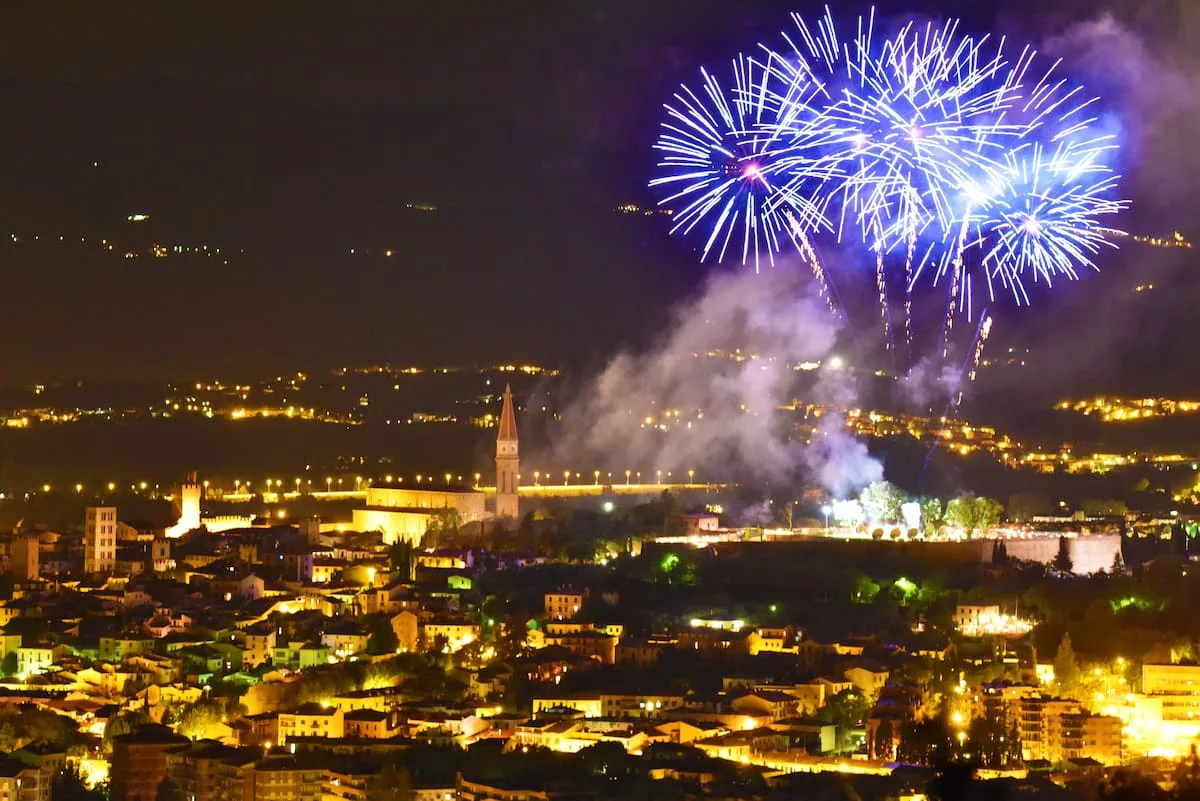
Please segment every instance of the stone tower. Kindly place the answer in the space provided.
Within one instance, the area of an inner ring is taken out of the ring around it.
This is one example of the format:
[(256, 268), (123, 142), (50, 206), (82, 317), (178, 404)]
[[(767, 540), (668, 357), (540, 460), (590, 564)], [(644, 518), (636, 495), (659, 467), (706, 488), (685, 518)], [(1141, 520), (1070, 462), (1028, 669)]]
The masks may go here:
[(496, 454), (496, 490), (495, 513), (497, 517), (519, 518), (518, 492), (519, 476), (519, 458), (518, 437), (510, 386), (506, 385), (501, 416), (499, 421)]
[(167, 530), (167, 536), (176, 537), (199, 528), (201, 524), (201, 506), (202, 487), (195, 472), (187, 474), (186, 480), (179, 485), (176, 491), (174, 501), (174, 510), (178, 517), (178, 522)]

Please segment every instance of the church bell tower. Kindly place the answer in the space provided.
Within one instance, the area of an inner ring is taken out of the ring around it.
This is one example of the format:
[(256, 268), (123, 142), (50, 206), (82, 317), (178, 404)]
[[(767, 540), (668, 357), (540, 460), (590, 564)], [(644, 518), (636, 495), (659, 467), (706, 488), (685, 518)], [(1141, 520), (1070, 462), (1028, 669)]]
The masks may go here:
[(518, 494), (519, 472), (519, 458), (518, 437), (510, 386), (506, 385), (498, 430), (496, 453), (496, 488), (495, 513), (497, 517), (519, 518)]

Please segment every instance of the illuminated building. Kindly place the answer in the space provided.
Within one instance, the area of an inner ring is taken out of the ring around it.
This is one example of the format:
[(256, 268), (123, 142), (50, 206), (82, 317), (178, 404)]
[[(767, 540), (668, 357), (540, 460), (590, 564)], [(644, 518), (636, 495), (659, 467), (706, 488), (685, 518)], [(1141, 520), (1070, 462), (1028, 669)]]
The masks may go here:
[(261, 756), (261, 752), (251, 748), (236, 748), (211, 742), (201, 741), (184, 748), (171, 751), (167, 756), (168, 773), (181, 795), (191, 801), (219, 801), (225, 798), (244, 797), (246, 784), (255, 764)]
[(1006, 731), (1016, 729), (1021, 742), (1022, 758), (1026, 760), (1040, 759), (1056, 763), (1083, 757), (1091, 758), (1107, 766), (1122, 764), (1123, 758), (1123, 721), (1114, 715), (1094, 715), (1084, 710), (1079, 701), (1047, 696), (1030, 687), (1014, 686), (1009, 688), (987, 688), (984, 704), (996, 711), (1003, 708)]
[(449, 488), (384, 488), (371, 486), (366, 489), (366, 506), (353, 510), (353, 527), (360, 531), (380, 531), (386, 544), (391, 544), (403, 540), (417, 546), (434, 519), (439, 515), (454, 510), (461, 525), (482, 520), (486, 517), (484, 494), (474, 490)]
[(170, 538), (177, 538), (189, 532), (203, 527), (211, 533), (217, 533), (238, 528), (250, 527), (254, 521), (253, 515), (227, 515), (201, 520), (202, 485), (197, 480), (196, 473), (190, 473), (185, 481), (177, 487), (173, 500), (173, 508), (178, 517), (176, 524), (166, 529), (165, 535)]
[(254, 769), (252, 793), (248, 796), (258, 801), (320, 801), (323, 795), (325, 769), (313, 763), (312, 759), (302, 760), (292, 756), (278, 756), (272, 755), (258, 763)]
[(155, 801), (158, 788), (168, 773), (168, 751), (190, 744), (186, 737), (175, 734), (169, 727), (156, 724), (145, 724), (130, 733), (114, 737), (112, 747), (110, 792), (112, 798), (128, 801)]
[(1200, 666), (1179, 664), (1144, 664), (1142, 670), (1142, 693), (1161, 703), (1161, 716), (1163, 721), (1188, 721), (1200, 725), (1197, 721), (1200, 717)]
[(959, 604), (956, 609), (955, 624), (960, 633), (968, 637), (999, 636), (1020, 637), (1032, 630), (1032, 624), (1015, 616), (1002, 613), (999, 606), (994, 604)]
[(544, 594), (544, 610), (547, 618), (557, 620), (570, 620), (580, 611), (584, 597), (581, 592), (566, 590), (557, 590), (559, 591)]
[(510, 385), (506, 385), (498, 430), (496, 448), (496, 488), (495, 513), (497, 517), (517, 519), (519, 515), (518, 487), (519, 483), (519, 452), (518, 437)]
[(317, 703), (305, 703), (292, 712), (280, 712), (278, 717), (279, 733), (279, 746), (285, 745), (289, 739), (304, 738), (340, 738), (344, 736), (344, 713), (340, 708)]
[(99, 573), (110, 572), (115, 568), (116, 558), (116, 541), (117, 511), (115, 507), (87, 507), (85, 511), (84, 558), (84, 573)]
[(553, 695), (534, 697), (532, 710), (534, 717), (554, 715), (565, 712), (586, 718), (592, 718), (601, 717), (603, 706), (602, 697), (597, 693), (554, 693)]
[(453, 653), (479, 638), (480, 632), (479, 625), (464, 621), (431, 620), (422, 626), (422, 635), (429, 647), (439, 638), (444, 638), (445, 642), (444, 648), (446, 652)]
[(178, 515), (178, 523), (168, 531), (170, 536), (179, 536), (187, 532), (199, 528), (201, 524), (200, 519), (201, 486), (196, 479), (196, 473), (191, 473), (186, 480), (179, 486), (174, 503), (175, 510)]

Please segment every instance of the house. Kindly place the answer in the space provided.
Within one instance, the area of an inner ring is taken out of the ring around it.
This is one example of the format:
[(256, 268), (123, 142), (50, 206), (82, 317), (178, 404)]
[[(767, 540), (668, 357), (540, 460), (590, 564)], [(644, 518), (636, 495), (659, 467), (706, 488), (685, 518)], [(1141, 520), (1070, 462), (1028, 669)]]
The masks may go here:
[(343, 659), (366, 651), (369, 635), (357, 620), (349, 618), (343, 618), (328, 625), (321, 635), (321, 642), (336, 659)]
[(427, 647), (432, 647), (435, 642), (444, 638), (445, 642), (444, 649), (450, 653), (456, 652), (466, 645), (476, 640), (480, 634), (480, 626), (467, 621), (444, 618), (436, 618), (424, 623), (421, 628), (423, 639)]
[(648, 693), (602, 693), (601, 697), (602, 717), (623, 718), (660, 718), (669, 714), (671, 710), (680, 709), (684, 704), (684, 695), (669, 693), (664, 694)]
[(30, 676), (48, 672), (58, 661), (66, 651), (66, 646), (61, 644), (53, 645), (46, 644), (42, 645), (21, 646), (17, 650), (17, 673), (21, 675)]
[(399, 612), (391, 617), (391, 624), (398, 641), (400, 652), (414, 652), (418, 649), (419, 631), (419, 620), (416, 614), (412, 611), (406, 609)]
[(555, 693), (542, 696), (536, 696), (533, 700), (533, 714), (535, 718), (540, 716), (561, 714), (565, 711), (574, 713), (579, 716), (590, 718), (602, 716), (604, 708), (602, 697), (598, 694), (588, 693)]
[(888, 670), (880, 664), (866, 660), (856, 665), (846, 669), (844, 675), (859, 691), (869, 698), (875, 698), (886, 684), (889, 676)]
[(267, 623), (260, 623), (245, 629), (243, 647), (243, 665), (248, 668), (258, 667), (271, 659), (276, 645), (277, 628)]
[(313, 643), (301, 641), (292, 641), (281, 646), (277, 644), (272, 650), (272, 664), (276, 667), (284, 667), (294, 670), (302, 670), (306, 668), (328, 663), (329, 653), (328, 649), (323, 643)]
[(686, 744), (698, 740), (729, 733), (730, 729), (725, 724), (714, 721), (690, 720), (671, 720), (656, 726), (656, 730), (667, 736), (669, 742), (680, 744)]
[(733, 699), (730, 704), (731, 710), (737, 713), (759, 718), (766, 718), (773, 722), (796, 715), (800, 704), (796, 698), (786, 693), (767, 690), (746, 693)]
[(129, 636), (105, 637), (101, 636), (99, 640), (99, 650), (98, 655), (101, 660), (113, 662), (119, 662), (128, 656), (145, 652), (151, 652), (155, 650), (155, 637), (139, 637)]
[(670, 643), (643, 639), (637, 639), (623, 636), (618, 642), (615, 650), (614, 657), (617, 664), (641, 667), (649, 666), (657, 663), (664, 649)]
[(552, 620), (569, 620), (579, 613), (583, 605), (584, 593), (564, 588), (560, 588), (554, 592), (544, 594), (544, 604), (545, 616)]
[(578, 656), (594, 659), (605, 665), (615, 664), (616, 658), (617, 637), (590, 630), (586, 630), (558, 636), (546, 636), (545, 641), (548, 646), (559, 646)]
[(278, 717), (278, 725), (279, 729), (278, 744), (283, 747), (289, 739), (304, 738), (341, 738), (345, 736), (344, 714), (340, 708), (316, 703), (307, 703), (290, 712), (279, 712)]
[(393, 724), (393, 719), (391, 713), (369, 709), (357, 709), (352, 711), (344, 713), (344, 723), (345, 737), (350, 738), (373, 739), (385, 739), (395, 736), (399, 731)]
[(798, 631), (791, 627), (781, 627), (775, 628), (761, 627), (751, 632), (747, 637), (747, 652), (753, 656), (763, 652), (798, 654), (800, 636)]

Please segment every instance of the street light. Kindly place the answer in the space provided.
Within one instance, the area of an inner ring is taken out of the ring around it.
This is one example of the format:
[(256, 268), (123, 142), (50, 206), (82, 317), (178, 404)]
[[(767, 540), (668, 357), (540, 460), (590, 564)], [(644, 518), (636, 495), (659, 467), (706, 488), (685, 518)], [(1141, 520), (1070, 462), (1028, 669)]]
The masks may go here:
[(829, 518), (833, 510), (829, 504), (826, 504), (821, 507), (821, 511), (825, 518), (825, 523), (826, 535), (828, 536), (830, 532)]

